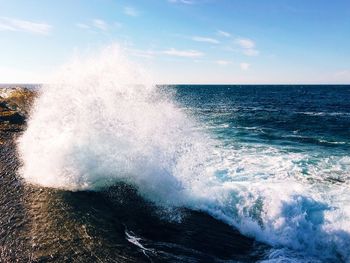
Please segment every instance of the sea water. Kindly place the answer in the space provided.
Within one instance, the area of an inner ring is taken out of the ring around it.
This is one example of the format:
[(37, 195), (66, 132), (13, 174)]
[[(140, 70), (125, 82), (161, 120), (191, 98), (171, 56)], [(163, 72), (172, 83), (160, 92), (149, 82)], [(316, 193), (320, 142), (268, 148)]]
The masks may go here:
[(271, 262), (281, 262), (350, 261), (350, 198), (349, 187), (350, 165), (350, 86), (316, 85), (312, 86), (294, 85), (203, 85), (157, 86), (143, 69), (129, 61), (119, 47), (109, 47), (90, 57), (77, 58), (63, 67), (49, 85), (44, 85), (35, 104), (25, 132), (18, 142), (20, 156), (23, 162), (20, 174), (30, 184), (72, 191), (92, 190), (99, 191), (120, 182), (133, 186), (143, 198), (163, 208), (175, 208), (182, 207), (205, 212), (238, 230), (243, 234), (271, 246), (265, 260)]

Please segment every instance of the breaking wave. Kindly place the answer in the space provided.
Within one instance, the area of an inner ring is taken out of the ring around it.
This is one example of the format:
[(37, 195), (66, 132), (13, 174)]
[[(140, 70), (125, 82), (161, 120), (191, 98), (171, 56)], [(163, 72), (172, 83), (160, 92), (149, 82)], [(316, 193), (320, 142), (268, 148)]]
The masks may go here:
[(325, 160), (321, 166), (309, 167), (310, 173), (314, 174), (314, 184), (303, 179), (303, 170), (299, 164), (307, 157), (300, 154), (284, 152), (276, 148), (226, 148), (217, 140), (211, 138), (209, 131), (198, 129), (202, 124), (186, 114), (170, 97), (159, 90), (142, 68), (128, 61), (120, 47), (112, 46), (88, 57), (77, 58), (63, 67), (49, 85), (44, 85), (36, 102), (25, 132), (18, 142), (18, 148), (23, 164), (21, 174), (25, 181), (31, 184), (68, 190), (97, 190), (122, 181), (133, 185), (144, 198), (162, 206), (184, 206), (192, 209), (205, 211), (237, 228), (244, 234), (274, 246), (268, 260), (272, 261), (286, 257), (308, 261), (315, 258), (350, 261), (350, 229), (350, 197), (347, 184), (331, 184), (317, 179), (321, 172), (317, 170), (329, 161), (341, 166), (338, 170), (348, 172), (349, 159)]

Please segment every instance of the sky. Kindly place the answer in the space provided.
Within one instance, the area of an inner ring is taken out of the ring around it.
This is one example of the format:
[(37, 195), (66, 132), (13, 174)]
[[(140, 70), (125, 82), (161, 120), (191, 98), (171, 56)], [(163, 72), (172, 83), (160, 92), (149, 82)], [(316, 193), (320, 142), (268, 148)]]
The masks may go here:
[(76, 52), (97, 49), (116, 43), (124, 47), (129, 58), (150, 70), (157, 84), (350, 84), (350, 0), (143, 0), (0, 0), (0, 83), (43, 83), (61, 65), (67, 62)]

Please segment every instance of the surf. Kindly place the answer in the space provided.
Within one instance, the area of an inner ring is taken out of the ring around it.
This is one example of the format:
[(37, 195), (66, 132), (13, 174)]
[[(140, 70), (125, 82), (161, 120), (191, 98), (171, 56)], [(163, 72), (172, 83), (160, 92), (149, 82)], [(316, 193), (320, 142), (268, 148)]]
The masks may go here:
[(121, 182), (134, 186), (141, 196), (161, 207), (186, 207), (190, 209), (204, 211), (238, 229), (242, 233), (271, 245), (275, 248), (269, 255), (270, 260), (291, 254), (299, 260), (307, 261), (316, 257), (332, 260), (350, 260), (350, 255), (346, 248), (350, 245), (350, 227), (348, 223), (349, 215), (337, 196), (340, 190), (346, 196), (346, 186), (311, 185), (299, 179), (301, 172), (292, 159), (303, 160), (306, 156), (286, 153), (276, 148), (269, 148), (259, 152), (250, 148), (235, 149), (226, 147), (205, 129), (205, 125), (182, 109), (169, 94), (159, 89), (145, 70), (129, 60), (120, 46), (112, 45), (86, 57), (77, 57), (62, 67), (48, 85), (43, 86), (32, 110), (27, 129), (18, 141), (18, 151), (23, 164), (19, 174), (29, 184), (72, 191), (90, 190), (98, 191)]

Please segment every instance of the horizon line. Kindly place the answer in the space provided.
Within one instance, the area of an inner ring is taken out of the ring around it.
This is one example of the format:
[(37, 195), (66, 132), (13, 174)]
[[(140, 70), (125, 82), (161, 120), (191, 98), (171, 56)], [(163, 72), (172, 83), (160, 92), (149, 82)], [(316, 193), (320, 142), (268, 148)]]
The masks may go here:
[[(316, 86), (316, 85), (320, 86), (324, 85), (325, 86), (350, 86), (350, 83), (170, 83), (164, 84), (166, 83), (163, 83), (159, 84), (155, 84), (155, 86), (186, 86), (190, 85), (195, 86), (254, 86), (252, 85), (261, 86), (267, 85), (272, 86), (292, 86), (290, 85), (299, 86)], [(34, 86), (49, 85), (49, 83), (0, 83), (0, 87), (13, 86)], [(138, 84), (141, 85), (143, 84)]]

